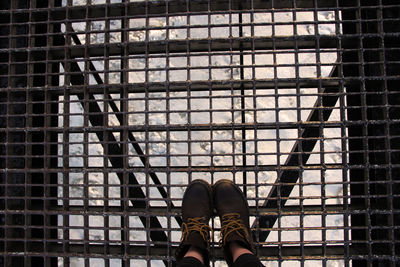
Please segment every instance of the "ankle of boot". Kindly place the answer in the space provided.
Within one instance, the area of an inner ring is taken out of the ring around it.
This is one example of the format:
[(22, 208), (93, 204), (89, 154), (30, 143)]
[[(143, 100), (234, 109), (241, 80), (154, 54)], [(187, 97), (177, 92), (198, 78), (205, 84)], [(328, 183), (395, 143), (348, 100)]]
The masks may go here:
[(225, 247), (229, 247), (229, 244), (233, 242), (235, 242), (240, 246), (247, 249), (253, 253), (255, 253), (255, 250), (253, 244), (252, 238), (249, 234), (245, 234), (244, 237), (241, 236), (235, 233), (231, 233), (226, 239), (224, 246)]

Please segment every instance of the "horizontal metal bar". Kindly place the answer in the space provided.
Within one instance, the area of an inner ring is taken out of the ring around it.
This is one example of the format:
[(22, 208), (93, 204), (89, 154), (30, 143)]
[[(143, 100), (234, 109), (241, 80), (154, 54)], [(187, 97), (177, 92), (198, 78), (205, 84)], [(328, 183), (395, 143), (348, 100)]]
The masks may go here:
[[(285, 79), (281, 78), (273, 79), (262, 79), (228, 80), (196, 81), (168, 82), (153, 82), (145, 83), (123, 84), (108, 84), (98, 85), (70, 86), (66, 89), (72, 94), (78, 94), (84, 91), (95, 94), (97, 93), (102, 94), (106, 88), (108, 93), (120, 93), (123, 88), (130, 93), (153, 92), (164, 92), (167, 90), (171, 92), (186, 91), (204, 91), (235, 90), (239, 90), (243, 85), (243, 89), (260, 89), (291, 88), (295, 88), (298, 86), (302, 88), (317, 88), (318, 86), (329, 87), (337, 87), (341, 81), (337, 78), (333, 77), (334, 78), (312, 78)], [(65, 87), (56, 87), (46, 89), (53, 94), (57, 94), (61, 95), (65, 92)], [(357, 83), (357, 81), (347, 80), (348, 81), (343, 81), (346, 85), (349, 84)], [(38, 88), (39, 90), (43, 90), (43, 88)]]
[[(108, 167), (107, 168), (101, 167), (95, 167), (85, 168), (87, 171), (94, 172), (110, 171), (115, 172), (186, 172), (235, 172), (241, 172), (245, 171), (249, 172), (258, 171), (293, 171), (314, 170), (340, 170), (345, 168), (343, 165), (326, 163), (322, 166), (317, 164), (306, 164), (302, 166), (287, 166), (283, 165), (279, 167), (276, 165), (253, 165), (249, 164), (245, 166), (240, 165), (228, 166), (167, 166), (135, 167), (124, 168)], [(60, 167), (61, 168), (50, 168), (42, 169), (38, 168), (33, 170), (29, 170), (30, 173), (42, 172), (45, 170), (48, 172), (62, 172), (64, 168)], [(69, 167), (69, 171), (72, 173), (82, 171), (82, 167)], [(13, 169), (9, 168), (6, 172), (21, 172), (21, 169)], [(131, 155), (128, 157), (138, 157), (135, 155)], [(352, 168), (347, 169), (357, 168), (353, 165)], [(358, 168), (363, 168), (363, 166), (358, 166)], [(379, 167), (386, 168), (383, 166), (377, 166)], [(125, 158), (129, 156), (121, 156)], [(399, 166), (395, 164), (391, 166)], [(4, 172), (0, 169), (0, 173)], [(370, 167), (374, 169), (374, 166)], [(240, 154), (236, 156), (241, 156)], [(386, 166), (387, 169), (389, 166)]]
[[(142, 42), (133, 41), (122, 43), (76, 45), (67, 47), (63, 46), (40, 47), (30, 48), (33, 58), (39, 59), (45, 57), (46, 53), (50, 53), (53, 60), (58, 59), (64, 59), (66, 52), (73, 58), (92, 57), (104, 57), (106, 52), (108, 56), (121, 56), (125, 48), (128, 55), (139, 54), (163, 54), (167, 51), (170, 53), (191, 53), (209, 51), (228, 51), (251, 50), (295, 49), (314, 49), (318, 47), (322, 49), (329, 48), (337, 48), (337, 44), (339, 40), (337, 36), (322, 35), (318, 36), (310, 35), (312, 36), (294, 36), (268, 38), (248, 37), (241, 37), (206, 39), (168, 40)], [(55, 39), (64, 38), (61, 36), (54, 36)], [(346, 43), (346, 39), (341, 41)]]
[[(71, 206), (67, 207), (59, 206), (46, 211), (46, 214), (58, 214), (81, 215), (89, 215), (87, 214), (95, 215), (100, 214), (121, 215), (121, 216), (127, 213), (132, 216), (136, 216), (145, 214), (149, 214), (152, 216), (181, 216), (181, 208), (179, 207), (168, 208), (167, 206), (161, 207), (151, 206), (147, 208), (142, 208), (128, 207), (124, 209), (118, 206), (110, 206), (106, 207), (102, 206), (86, 206), (84, 210), (82, 206)], [(306, 215), (321, 214), (344, 214), (349, 212), (354, 213), (361, 212), (365, 212), (361, 206), (350, 206), (349, 209), (344, 209), (343, 205), (326, 205), (324, 210), (320, 205), (306, 205), (302, 206), (288, 206), (282, 207), (279, 211), (275, 209), (269, 208), (263, 206), (255, 207), (250, 205), (250, 216), (269, 215), (275, 214), (286, 215), (298, 215), (302, 214)], [(40, 213), (44, 213), (40, 206), (36, 208)], [(34, 213), (36, 209), (33, 207), (29, 212)], [(26, 211), (16, 210), (15, 213), (22, 213)], [(7, 213), (14, 213), (14, 210), (8, 210)]]
[[(168, 256), (168, 251), (174, 250), (176, 246), (155, 245), (157, 246), (135, 245), (131, 245), (123, 248), (122, 246), (117, 244), (113, 245), (81, 244), (68, 244), (68, 251), (65, 251), (63, 244), (52, 242), (51, 245), (46, 246), (46, 256), (53, 257), (86, 257), (89, 252), (91, 257), (119, 258), (124, 257), (140, 259), (140, 258), (152, 256), (152, 259), (169, 259), (173, 260), (172, 256)], [(297, 246), (274, 246), (261, 246), (257, 248), (260, 260), (275, 259), (306, 259), (312, 257), (312, 259), (343, 259), (343, 255), (345, 249), (344, 245), (308, 246), (301, 247)], [(7, 253), (13, 253), (24, 252), (24, 255), (42, 255), (42, 251), (44, 251), (43, 242), (35, 242), (33, 246), (29, 246), (26, 250), (22, 244), (18, 243), (12, 247), (8, 247)], [(364, 248), (363, 244), (354, 244), (350, 246), (350, 255), (355, 255), (360, 256), (369, 253)], [(223, 256), (222, 249), (213, 248), (213, 258), (217, 260), (223, 260)], [(104, 253), (107, 248), (107, 254)]]
[[(212, 127), (212, 131), (225, 130), (263, 130), (268, 129), (275, 130), (277, 124), (282, 129), (312, 128), (323, 127), (327, 129), (330, 128), (335, 128), (366, 125), (367, 123), (360, 121), (359, 123), (352, 121), (354, 122), (319, 122), (317, 121), (307, 124), (303, 122), (283, 123), (275, 124), (275, 128), (272, 124), (267, 123), (253, 124), (248, 123), (242, 124), (237, 123), (231, 124), (215, 124), (193, 125), (184, 125), (180, 124), (174, 125), (158, 125), (142, 126), (134, 125), (117, 127), (113, 126), (112, 129), (115, 132), (123, 130), (126, 128), (133, 132), (142, 132), (147, 131), (152, 132), (175, 131), (210, 131), (210, 127)], [(63, 133), (67, 129), (69, 133), (82, 133), (82, 131), (94, 133), (103, 131), (105, 129), (101, 127), (90, 127), (90, 129), (86, 127), (71, 127), (65, 129), (58, 127), (49, 127), (45, 129), (59, 133)], [(39, 131), (44, 129), (41, 127), (37, 127), (17, 128), (11, 127), (7, 129), (0, 130), (0, 132), (23, 132), (28, 130), (33, 131)], [(386, 123), (383, 121), (373, 121), (368, 123), (369, 125), (379, 125)], [(349, 139), (361, 139), (361, 136), (353, 136), (344, 138)], [(364, 139), (384, 138), (384, 137), (378, 135), (366, 138)], [(353, 150), (348, 153), (363, 151), (361, 147), (359, 150)], [(399, 122), (393, 121), (387, 125), (395, 125)], [(312, 139), (319, 140), (321, 139), (311, 137), (303, 140), (310, 140)], [(390, 137), (391, 139), (395, 139), (399, 137), (398, 135)], [(385, 152), (382, 149), (381, 152)]]
[(49, 16), (52, 21), (80, 19), (111, 18), (117, 17), (118, 18), (126, 16), (133, 17), (154, 16), (161, 16), (192, 12), (217, 12), (247, 10), (266, 10), (270, 9), (305, 8), (326, 8), (333, 8), (337, 7), (336, 0), (320, 0), (316, 2), (312, 0), (297, 0), (294, 5), (293, 0), (267, 1), (258, 0), (248, 1), (235, 0), (213, 1), (198, 0), (194, 1), (178, 0), (164, 2), (162, 1), (152, 1), (150, 2), (144, 1), (132, 3), (116, 3), (105, 5), (90, 5), (66, 7), (55, 7), (48, 9), (41, 9), (27, 10), (21, 9), (20, 12), (29, 11), (32, 13), (33, 21), (40, 21)]
[[(325, 128), (337, 128), (346, 125), (351, 125), (340, 122), (317, 122), (299, 122), (267, 123), (256, 123), (258, 124), (248, 123), (240, 124), (240, 123), (202, 124), (195, 124), (187, 125), (183, 124), (171, 125), (142, 125), (119, 126), (114, 126), (108, 130), (118, 131), (126, 129), (133, 132), (156, 131), (210, 131), (211, 127), (213, 131), (222, 130), (256, 130), (270, 129), (275, 130), (278, 124), (280, 129), (298, 129), (299, 127), (304, 128), (317, 128), (322, 126)], [(81, 127), (69, 127), (69, 133), (81, 133), (82, 131), (95, 133), (103, 131), (105, 127), (94, 126), (89, 128)], [(45, 129), (61, 133), (63, 132), (63, 128), (57, 127), (49, 127)], [(7, 131), (17, 131), (27, 129), (15, 128), (11, 128)], [(41, 128), (33, 128), (31, 130), (37, 131)]]

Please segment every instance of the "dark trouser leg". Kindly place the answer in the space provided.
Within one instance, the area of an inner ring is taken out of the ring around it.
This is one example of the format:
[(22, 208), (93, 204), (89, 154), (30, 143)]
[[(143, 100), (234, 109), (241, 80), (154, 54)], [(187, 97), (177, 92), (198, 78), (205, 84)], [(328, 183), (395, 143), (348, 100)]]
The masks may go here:
[(240, 256), (239, 256), (234, 263), (234, 266), (237, 267), (250, 267), (248, 266), (257, 267), (265, 267), (261, 263), (257, 256), (256, 256), (252, 254), (244, 254)]
[(179, 263), (178, 261), (177, 267), (205, 267), (205, 265), (203, 264), (197, 259), (193, 257), (184, 257)]

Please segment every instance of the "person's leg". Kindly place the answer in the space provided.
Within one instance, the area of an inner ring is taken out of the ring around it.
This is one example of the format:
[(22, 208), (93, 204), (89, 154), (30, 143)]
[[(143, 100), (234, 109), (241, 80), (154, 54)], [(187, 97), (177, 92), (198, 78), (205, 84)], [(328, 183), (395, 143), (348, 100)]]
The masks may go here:
[(254, 246), (251, 234), (249, 220), (249, 210), (247, 202), (241, 190), (231, 180), (219, 180), (213, 187), (213, 194), (214, 204), (221, 221), (221, 230), (222, 244), (225, 258), (229, 266), (232, 267), (263, 266), (255, 254)]
[(234, 267), (250, 267), (248, 266), (255, 267), (264, 267), (264, 266), (256, 255), (252, 254), (249, 254), (245, 253), (247, 254), (242, 254), (242, 255), (238, 257), (234, 263)]
[(201, 251), (195, 247), (191, 246), (183, 257), (183, 259), (179, 261), (177, 267), (205, 267), (204, 262), (203, 255), (202, 251)]
[(183, 259), (178, 262), (177, 267), (205, 267), (205, 265), (201, 263), (198, 259), (191, 257), (184, 257)]
[(235, 262), (237, 258), (244, 254), (254, 254), (251, 251), (241, 246), (237, 243), (236, 242), (232, 242), (228, 244), (231, 251), (233, 258), (233, 262)]
[(212, 196), (211, 187), (207, 182), (200, 180), (194, 180), (187, 188), (183, 197), (182, 206), (182, 235), (180, 244), (176, 252), (176, 259), (179, 267), (188, 266), (209, 266), (209, 250), (210, 228), (208, 224), (212, 211)]
[(193, 246), (191, 246), (184, 256), (184, 258), (189, 257), (195, 258), (203, 264), (204, 264), (203, 254), (202, 251)]
[(259, 267), (263, 266), (257, 256), (256, 256), (249, 250), (241, 246), (237, 243), (232, 241), (229, 245), (233, 258), (234, 266), (236, 267), (240, 267), (259, 266)]

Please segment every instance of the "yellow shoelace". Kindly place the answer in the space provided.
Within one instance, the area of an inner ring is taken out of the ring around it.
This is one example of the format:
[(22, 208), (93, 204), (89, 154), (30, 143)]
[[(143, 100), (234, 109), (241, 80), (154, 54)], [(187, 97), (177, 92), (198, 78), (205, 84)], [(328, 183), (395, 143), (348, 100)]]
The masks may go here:
[(248, 234), (249, 236), (247, 229), (240, 218), (240, 215), (237, 213), (229, 213), (224, 215), (223, 214), (221, 225), (221, 238), (220, 243), (221, 241), (223, 245), (225, 245), (227, 237), (233, 232), (235, 232), (240, 236), (246, 240), (248, 239)]
[(205, 241), (209, 242), (210, 238), (210, 236), (209, 232), (211, 228), (203, 222), (200, 221), (204, 219), (205, 218), (200, 217), (196, 218), (188, 218), (187, 222), (182, 223), (182, 232), (181, 243), (183, 240), (187, 240), (188, 237), (190, 232), (199, 232), (202, 237)]

